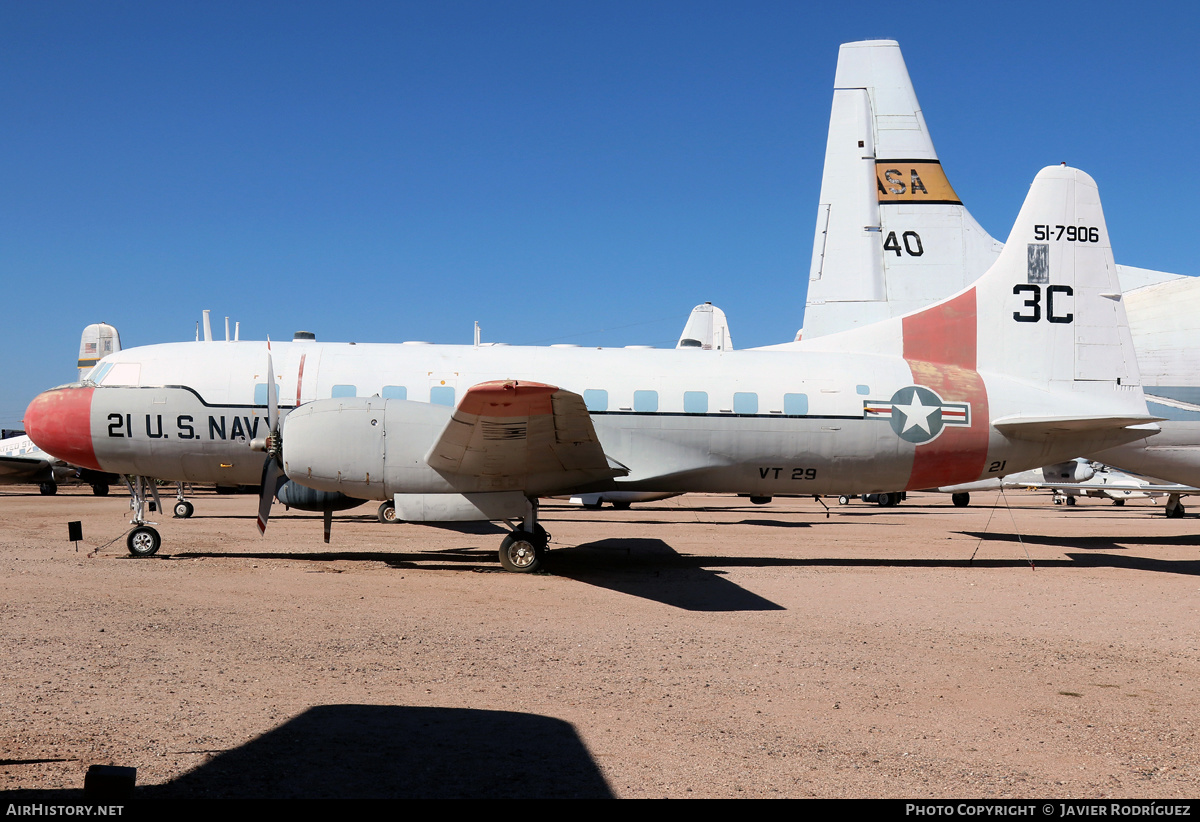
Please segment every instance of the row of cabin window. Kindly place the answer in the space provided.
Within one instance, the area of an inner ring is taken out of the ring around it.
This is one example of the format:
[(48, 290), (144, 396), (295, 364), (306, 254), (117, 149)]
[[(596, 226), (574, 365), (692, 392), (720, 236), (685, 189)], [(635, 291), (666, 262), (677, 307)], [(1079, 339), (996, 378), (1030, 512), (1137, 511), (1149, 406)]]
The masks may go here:
[[(736, 392), (733, 396), (732, 409), (717, 409), (721, 411), (739, 414), (759, 414), (759, 400), (756, 392)], [(659, 411), (659, 396), (656, 390), (635, 390), (633, 396), (633, 405), (631, 409), (613, 409), (647, 413)], [(683, 413), (696, 414), (710, 413), (708, 393), (701, 391), (684, 391)], [(784, 397), (782, 414), (790, 416), (803, 416), (809, 413), (808, 395), (803, 393), (786, 393)], [(582, 393), (588, 411), (609, 411), (609, 400), (608, 391), (604, 389), (587, 389)], [(433, 386), (430, 390), (430, 403), (452, 407), (455, 403), (455, 388), (451, 386)], [(383, 386), (380, 396), (384, 399), (408, 399), (406, 386)], [(334, 385), (331, 392), (331, 398), (356, 397), (356, 385)], [(267, 384), (256, 384), (255, 389), (255, 405), (267, 405)], [(859, 384), (856, 390), (859, 395), (869, 395), (869, 386)]]
[[(733, 396), (732, 408), (719, 409), (710, 407), (708, 392), (698, 391), (685, 391), (683, 395), (683, 412), (689, 414), (705, 414), (711, 411), (731, 412), (737, 414), (759, 414), (759, 398), (756, 392), (736, 392)], [(633, 394), (633, 404), (631, 408), (617, 408), (611, 410), (631, 410), (635, 412), (652, 413), (659, 411), (659, 396), (656, 390), (636, 390)], [(783, 414), (800, 416), (808, 414), (808, 395), (801, 393), (784, 394)], [(585, 404), (589, 411), (610, 411), (608, 391), (603, 389), (588, 389), (583, 392)]]

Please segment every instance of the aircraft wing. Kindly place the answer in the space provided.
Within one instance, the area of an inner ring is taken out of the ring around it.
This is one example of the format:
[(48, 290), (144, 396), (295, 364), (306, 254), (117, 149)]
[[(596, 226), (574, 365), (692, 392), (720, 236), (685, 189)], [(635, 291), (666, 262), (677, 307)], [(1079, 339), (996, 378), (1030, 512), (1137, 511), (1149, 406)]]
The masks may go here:
[(426, 456), (426, 462), (440, 473), (476, 476), (531, 490), (627, 475), (629, 469), (605, 456), (581, 395), (540, 383), (506, 380), (481, 383), (467, 390), (443, 432)]
[(44, 457), (30, 456), (6, 456), (0, 456), (0, 482), (11, 483), (49, 481), (53, 479), (52, 464), (50, 460)]
[(1132, 482), (1117, 482), (1101, 484), (1091, 483), (1051, 483), (1047, 482), (1033, 483), (1021, 483), (1019, 487), (1055, 490), (1073, 490), (1102, 492), (1108, 491), (1156, 492), (1190, 495), (1200, 493), (1200, 488), (1176, 484), (1139, 484)]

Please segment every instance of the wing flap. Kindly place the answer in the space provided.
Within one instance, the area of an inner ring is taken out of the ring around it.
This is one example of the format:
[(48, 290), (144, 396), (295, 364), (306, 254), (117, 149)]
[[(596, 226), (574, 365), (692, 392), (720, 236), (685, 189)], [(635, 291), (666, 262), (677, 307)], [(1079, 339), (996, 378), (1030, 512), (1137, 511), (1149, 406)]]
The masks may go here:
[(582, 396), (550, 385), (522, 381), (508, 380), (480, 383), (467, 391), (425, 461), (440, 473), (478, 477), (494, 487), (517, 488), (532, 492), (625, 475), (629, 471), (604, 454)]

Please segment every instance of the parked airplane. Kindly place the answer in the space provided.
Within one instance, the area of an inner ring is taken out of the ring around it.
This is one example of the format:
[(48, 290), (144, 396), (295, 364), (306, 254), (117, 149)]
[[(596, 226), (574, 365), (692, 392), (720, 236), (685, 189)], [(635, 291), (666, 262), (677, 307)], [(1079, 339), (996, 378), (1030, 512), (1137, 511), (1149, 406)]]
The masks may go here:
[[(803, 328), (796, 338), (807, 340), (912, 311), (941, 299), (975, 281), (999, 256), (1003, 248), (973, 219), (952, 188), (939, 161), (896, 41), (866, 41), (844, 44), (840, 49)], [(1200, 486), (1200, 364), (1193, 354), (1200, 346), (1200, 279), (1118, 265), (1116, 274), (1125, 292), (1125, 305), (1150, 412), (1167, 420), (1159, 434), (1090, 457), (1132, 472), (1190, 486)], [(1078, 228), (1064, 224), (1045, 223), (1039, 229), (1048, 241), (1060, 241)], [(1165, 510), (1169, 516), (1183, 515), (1179, 493), (1171, 493)]]
[[(60, 484), (78, 482), (90, 485), (96, 496), (108, 495), (111, 484), (119, 480), (115, 475), (67, 464), (39, 449), (24, 432), (13, 432), (11, 437), (8, 431), (0, 442), (0, 484), (16, 484), (37, 483), (41, 495), (55, 495)], [(120, 350), (119, 334), (113, 326), (100, 323), (86, 326), (81, 335), (78, 363), (80, 379), (104, 356)]]
[[(104, 359), (84, 384), (45, 391), (31, 403), (24, 422), (34, 441), (51, 453), (82, 464), (126, 474), (236, 484), (265, 479), (260, 523), (264, 528), (276, 476), (309, 487), (328, 513), (331, 501), (346, 497), (391, 501), (404, 521), (518, 519), (501, 546), (500, 561), (508, 570), (532, 570), (540, 565), (549, 537), (536, 521), (538, 497), (622, 488), (631, 490), (725, 492), (761, 496), (924, 488), (997, 476), (1146, 436), (1154, 427), (1141, 393), (1097, 190), (1088, 174), (1053, 166), (1038, 174), (1013, 229), (1008, 249), (981, 281), (940, 304), (910, 315), (808, 343), (754, 351), (637, 350), (423, 345), (180, 343), (129, 349)], [(127, 544), (135, 555), (155, 552), (161, 538), (138, 514)], [(1069, 236), (1040, 238), (1040, 227), (1070, 223), (1078, 228)], [(247, 447), (252, 442), (267, 453), (266, 461)]]

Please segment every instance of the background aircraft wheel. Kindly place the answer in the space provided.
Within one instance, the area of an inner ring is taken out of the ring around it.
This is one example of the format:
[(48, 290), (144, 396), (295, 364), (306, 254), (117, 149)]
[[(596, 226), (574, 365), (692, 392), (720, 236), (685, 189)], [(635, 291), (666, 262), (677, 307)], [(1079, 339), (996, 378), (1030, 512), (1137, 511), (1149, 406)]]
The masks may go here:
[(1072, 496), (1067, 496), (1064, 503), (1068, 506), (1073, 506), (1077, 504), (1076, 498)]
[(951, 498), (954, 506), (959, 507), (965, 507), (969, 505), (970, 499), (970, 493), (962, 492), (960, 493), (954, 493)]
[(92, 491), (95, 496), (108, 496), (110, 488), (108, 484), (104, 483), (97, 483), (92, 485)]
[(850, 502), (850, 497), (846, 495), (840, 495), (838, 499), (839, 505), (846, 505)]
[(127, 539), (127, 545), (130, 552), (133, 556), (141, 557), (155, 555), (161, 546), (161, 538), (159, 534), (154, 528), (147, 526), (140, 526), (131, 531)]
[(188, 518), (192, 516), (194, 512), (194, 506), (188, 500), (178, 500), (174, 507), (174, 516), (177, 518)]
[(506, 571), (521, 573), (531, 573), (540, 569), (545, 551), (546, 540), (544, 529), (540, 534), (521, 531), (515, 531), (506, 536), (499, 551), (500, 563)]
[(395, 506), (393, 501), (385, 501), (378, 507), (377, 517), (380, 522), (386, 524), (393, 524), (397, 522), (397, 518)]
[(626, 510), (630, 509), (632, 503), (628, 501), (615, 501), (611, 503), (614, 508), (618, 510)]
[(1122, 498), (1112, 500), (1114, 505), (1119, 507), (1125, 505), (1126, 500)]
[(57, 491), (57, 484), (53, 482), (44, 482), (39, 484), (39, 491), (41, 495), (55, 495)]
[(1183, 504), (1177, 504), (1173, 508), (1169, 507), (1165, 509), (1165, 513), (1168, 518), (1183, 518), (1185, 511)]
[(881, 507), (890, 507), (897, 503), (893, 502), (894, 495), (889, 493), (881, 493), (876, 496), (876, 502)]

